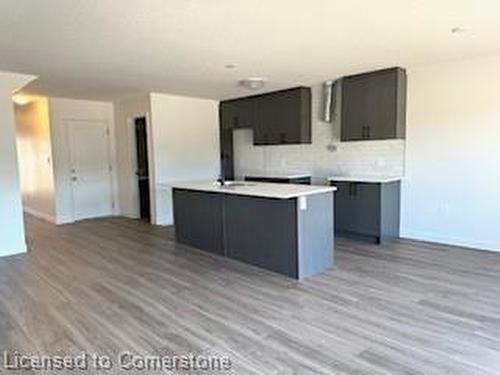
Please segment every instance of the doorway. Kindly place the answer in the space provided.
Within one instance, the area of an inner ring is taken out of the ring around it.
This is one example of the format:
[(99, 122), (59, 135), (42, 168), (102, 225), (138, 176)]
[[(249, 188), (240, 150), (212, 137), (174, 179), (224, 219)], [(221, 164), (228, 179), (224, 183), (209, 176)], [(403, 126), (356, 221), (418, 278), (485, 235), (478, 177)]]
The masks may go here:
[(150, 200), (149, 168), (147, 128), (147, 124), (146, 117), (139, 117), (134, 119), (136, 145), (137, 159), (137, 169), (136, 173), (138, 181), (140, 212), (140, 218), (144, 220), (150, 221), (151, 217)]
[(109, 131), (107, 122), (78, 120), (68, 122), (68, 133), (70, 153), (73, 221), (100, 217), (113, 216), (113, 203), (112, 173), (109, 143)]

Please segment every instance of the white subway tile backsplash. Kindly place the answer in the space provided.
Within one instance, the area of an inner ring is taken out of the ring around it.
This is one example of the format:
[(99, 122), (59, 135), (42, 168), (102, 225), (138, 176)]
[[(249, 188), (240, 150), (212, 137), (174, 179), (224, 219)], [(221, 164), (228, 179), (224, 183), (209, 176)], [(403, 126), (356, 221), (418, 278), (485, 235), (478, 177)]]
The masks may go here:
[[(301, 173), (306, 172), (312, 174), (314, 182), (319, 183), (325, 182), (327, 177), (334, 175), (362, 176), (404, 176), (405, 140), (366, 141), (358, 142), (340, 142), (340, 124), (338, 120), (332, 124), (321, 121), (318, 115), (321, 102), (321, 86), (313, 87), (312, 100), (313, 112), (312, 129), (312, 144), (268, 146), (253, 146), (253, 132), (249, 129), (240, 129), (234, 131), (235, 174), (237, 178), (243, 177), (250, 171), (255, 174), (259, 171), (280, 171), (294, 173)], [(336, 151), (330, 151), (329, 145), (335, 145)]]

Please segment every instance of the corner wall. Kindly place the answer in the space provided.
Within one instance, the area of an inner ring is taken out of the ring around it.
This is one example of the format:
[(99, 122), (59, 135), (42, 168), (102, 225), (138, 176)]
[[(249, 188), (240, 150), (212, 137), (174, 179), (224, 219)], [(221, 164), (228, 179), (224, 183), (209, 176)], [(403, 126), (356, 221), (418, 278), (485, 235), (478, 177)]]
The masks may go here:
[(408, 116), (406, 170), (406, 177), (403, 183), (402, 202), (402, 237), (500, 251), (500, 95), (498, 91), (500, 84), (500, 57), (494, 57), (416, 67), (408, 70)]
[(55, 222), (55, 198), (51, 143), (50, 134), (50, 123), (48, 109), (48, 99), (43, 97), (37, 97), (25, 105), (15, 105), (15, 111), (16, 129), (20, 177), (24, 211), (38, 217)]
[(31, 76), (5, 72), (0, 72), (0, 256), (5, 256), (19, 253), (26, 252), (26, 247), (23, 218), (17, 156), (14, 111), (12, 99), (12, 95), (15, 90), (21, 88), (36, 77)]
[(195, 180), (216, 180), (220, 172), (219, 122), (217, 101), (164, 94), (152, 93), (151, 98), (151, 122), (153, 149), (150, 162), (154, 167), (151, 172), (154, 183), (154, 189), (152, 193), (154, 204), (152, 208), (154, 224), (165, 225), (173, 224), (173, 213), (171, 191), (170, 185), (178, 181)]
[(138, 218), (140, 215), (140, 209), (138, 183), (136, 174), (137, 166), (137, 157), (136, 152), (134, 118), (145, 116), (147, 118), (149, 130), (150, 114), (150, 98), (148, 94), (120, 100), (114, 102), (115, 129), (116, 139), (118, 185), (119, 187), (119, 200), (120, 214), (132, 218)]

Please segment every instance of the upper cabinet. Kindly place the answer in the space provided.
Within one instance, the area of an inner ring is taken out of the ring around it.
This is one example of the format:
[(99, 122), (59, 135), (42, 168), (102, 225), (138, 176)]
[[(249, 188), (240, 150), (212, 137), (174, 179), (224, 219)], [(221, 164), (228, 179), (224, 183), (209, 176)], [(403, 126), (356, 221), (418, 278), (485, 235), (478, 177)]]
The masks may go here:
[(300, 87), (266, 94), (221, 102), (220, 106), (221, 128), (231, 129), (250, 128), (254, 129), (254, 145), (271, 145), (290, 144), (311, 143), (311, 93), (310, 88)]
[(379, 140), (405, 138), (406, 128), (406, 73), (404, 69), (398, 68), (393, 68), (345, 77), (342, 80), (341, 141)]
[(311, 143), (311, 92), (310, 88), (301, 87), (296, 89), (285, 90), (263, 95), (255, 98), (256, 117), (254, 124), (254, 145), (271, 145), (292, 144)]

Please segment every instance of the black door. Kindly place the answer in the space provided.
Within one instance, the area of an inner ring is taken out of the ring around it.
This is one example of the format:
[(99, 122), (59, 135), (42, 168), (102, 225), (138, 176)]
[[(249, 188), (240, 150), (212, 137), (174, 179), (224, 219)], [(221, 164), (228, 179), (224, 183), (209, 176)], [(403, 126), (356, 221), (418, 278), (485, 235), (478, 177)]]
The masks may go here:
[(147, 138), (146, 119), (145, 117), (135, 119), (136, 146), (137, 154), (137, 172), (140, 203), (140, 215), (141, 219), (150, 220), (150, 200), (149, 181), (148, 158), (148, 147)]

